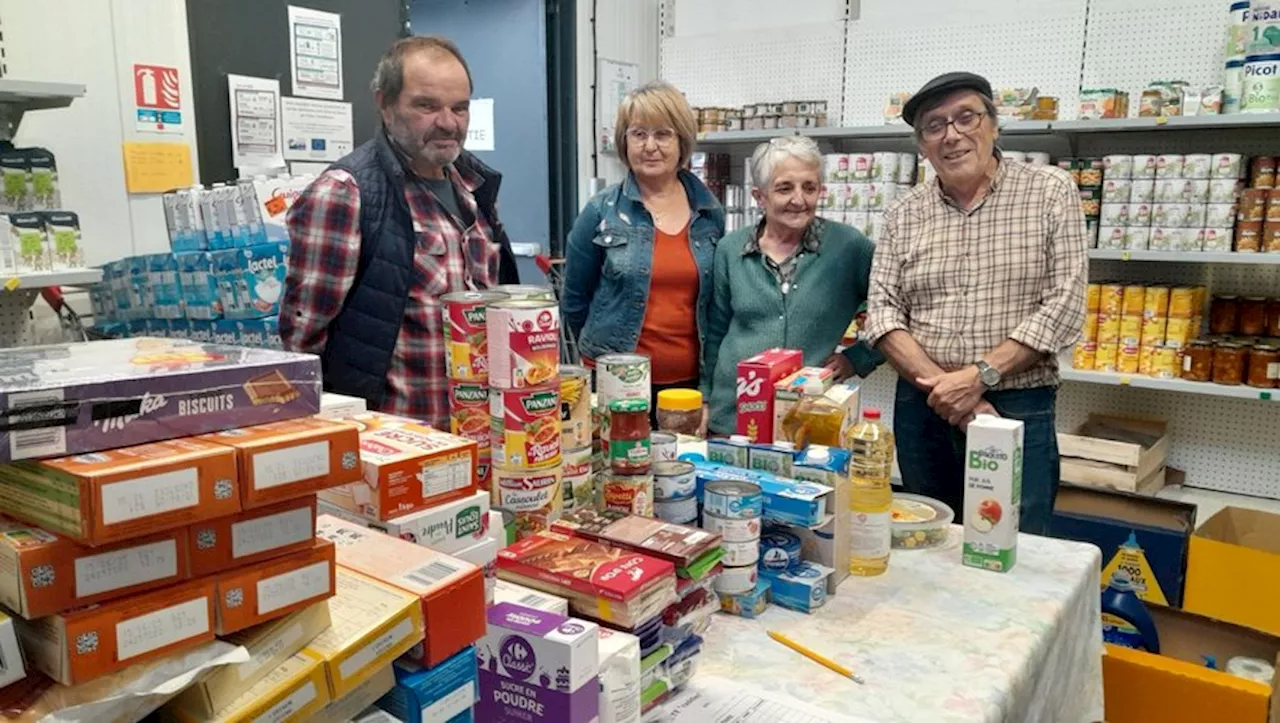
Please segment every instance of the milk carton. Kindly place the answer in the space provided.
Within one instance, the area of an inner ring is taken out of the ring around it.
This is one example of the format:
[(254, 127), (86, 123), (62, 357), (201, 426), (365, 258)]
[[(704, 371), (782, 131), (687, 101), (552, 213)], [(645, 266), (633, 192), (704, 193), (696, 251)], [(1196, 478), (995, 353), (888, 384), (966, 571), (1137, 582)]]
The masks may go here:
[(965, 463), (964, 536), (962, 560), (965, 565), (1001, 572), (1008, 572), (1015, 564), (1021, 495), (1024, 424), (1020, 421), (980, 414), (968, 427)]
[(596, 624), (510, 603), (500, 603), (488, 609), (488, 633), (477, 644), (476, 654), (479, 662), (480, 699), (476, 707), (476, 718), (487, 723), (529, 722), (594, 723), (599, 715), (598, 644), (599, 629)]

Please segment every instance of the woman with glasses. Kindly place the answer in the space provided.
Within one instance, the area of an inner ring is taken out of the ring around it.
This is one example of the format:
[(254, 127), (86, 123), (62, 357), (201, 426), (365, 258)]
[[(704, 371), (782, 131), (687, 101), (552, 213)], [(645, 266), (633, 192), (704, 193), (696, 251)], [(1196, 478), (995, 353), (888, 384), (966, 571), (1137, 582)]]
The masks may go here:
[(802, 350), (805, 365), (831, 367), (837, 378), (869, 375), (884, 359), (862, 342), (837, 353), (837, 345), (867, 297), (874, 245), (853, 227), (816, 217), (815, 212), (820, 188), (821, 154), (813, 139), (787, 135), (759, 145), (751, 156), (752, 195), (764, 212), (760, 224), (739, 230), (724, 238), (716, 248), (712, 299), (708, 313), (702, 392), (709, 401), (708, 427), (712, 433), (727, 434), (736, 431), (737, 364), (741, 360), (774, 346)]
[(601, 191), (586, 204), (567, 237), (564, 287), (560, 298), (564, 322), (577, 337), (578, 347), (587, 365), (604, 353), (634, 351), (651, 357), (654, 394), (667, 387), (697, 387), (715, 245), (724, 232), (724, 210), (707, 186), (685, 169), (696, 140), (696, 120), (684, 96), (670, 84), (654, 81), (630, 93), (618, 107), (615, 131), (617, 153), (629, 171), (623, 182)]

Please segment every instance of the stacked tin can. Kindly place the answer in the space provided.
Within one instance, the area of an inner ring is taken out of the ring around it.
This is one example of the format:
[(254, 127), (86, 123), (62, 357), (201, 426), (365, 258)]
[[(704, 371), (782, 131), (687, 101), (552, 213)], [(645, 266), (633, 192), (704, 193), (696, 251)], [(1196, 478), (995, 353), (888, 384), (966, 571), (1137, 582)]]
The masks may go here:
[(872, 153), (832, 154), (823, 155), (822, 182), (817, 212), (825, 218), (841, 222), (856, 228), (872, 240), (876, 240), (883, 225), (883, 212), (899, 196), (909, 191), (917, 170), (917, 156), (913, 153), (876, 152)]
[(592, 461), (592, 421), (590, 372), (583, 367), (563, 364), (560, 368), (560, 416), (562, 431), (562, 492), (563, 508), (565, 513), (594, 505), (594, 491)]
[(714, 590), (725, 595), (739, 595), (753, 590), (758, 582), (758, 567), (763, 507), (763, 492), (756, 483), (734, 480), (714, 480), (706, 483), (702, 497), (702, 528), (721, 535), (724, 552), (722, 573), (715, 579)]
[[(694, 464), (686, 461), (672, 460), (655, 461), (652, 468), (654, 484), (655, 514), (659, 518), (668, 522), (685, 525), (696, 525), (698, 520), (698, 505), (696, 495), (696, 481)], [(653, 432), (654, 436), (665, 433)]]
[(443, 295), (441, 301), (445, 342), (445, 353), (451, 433), (476, 442), (479, 456), (477, 475), (479, 486), (488, 491), (491, 486), (491, 438), (490, 425), (488, 343), (486, 317), (488, 304), (508, 299), (507, 294), (495, 290), (455, 292)]
[(563, 446), (561, 417), (560, 338), (559, 310), (551, 290), (540, 287), (504, 287), (510, 298), (491, 302), (486, 306), (489, 358), (489, 407), (492, 465), (491, 504), (513, 511), (516, 517), (517, 536), (521, 537), (546, 528), (560, 516), (563, 508), (562, 476)]
[(597, 404), (601, 413), (601, 438), (605, 453), (606, 466), (598, 478), (600, 507), (606, 509), (653, 517), (654, 489), (652, 470), (652, 443), (648, 419), (651, 381), (651, 359), (643, 355), (622, 353), (602, 355), (595, 362)]

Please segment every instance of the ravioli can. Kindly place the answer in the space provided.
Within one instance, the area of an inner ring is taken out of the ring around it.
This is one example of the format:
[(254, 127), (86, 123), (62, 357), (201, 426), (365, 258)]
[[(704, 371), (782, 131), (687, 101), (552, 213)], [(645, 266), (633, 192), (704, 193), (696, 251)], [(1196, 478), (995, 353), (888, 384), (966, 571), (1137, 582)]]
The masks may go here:
[(545, 530), (560, 517), (562, 511), (561, 472), (559, 466), (543, 470), (514, 470), (493, 468), (493, 482), (491, 492), (491, 503), (511, 511), (515, 516), (516, 536), (521, 539), (539, 531)]
[(760, 486), (754, 483), (736, 480), (718, 480), (707, 483), (704, 489), (703, 507), (705, 512), (722, 517), (741, 519), (762, 517), (763, 508), (763, 496)]
[(1096, 371), (1111, 372), (1115, 372), (1117, 363), (1118, 351), (1118, 345), (1115, 341), (1108, 343), (1098, 343), (1096, 350), (1096, 355), (1094, 368)]
[(1092, 371), (1096, 363), (1097, 343), (1092, 341), (1080, 341), (1073, 347), (1072, 364), (1072, 369)]
[(440, 297), (444, 326), (447, 377), (452, 380), (468, 382), (486, 382), (489, 376), (487, 326), (487, 305), (507, 298), (506, 294), (494, 291), (465, 291), (445, 294)]
[(1175, 287), (1170, 290), (1168, 316), (1172, 318), (1188, 319), (1194, 316), (1199, 308), (1196, 303), (1196, 291), (1194, 287)]
[(606, 509), (644, 517), (653, 517), (653, 475), (623, 475), (608, 473), (601, 485), (604, 507)]
[(591, 462), (592, 450), (588, 447), (564, 450), (562, 468), (562, 495), (564, 512), (593, 507), (595, 495)]
[(487, 328), (489, 347), (489, 380), (491, 386), (500, 389), (516, 389), (542, 386), (556, 380), (559, 372), (560, 320), (558, 307), (554, 301), (522, 299), (497, 301), (487, 307)]
[(1121, 314), (1123, 304), (1124, 286), (1120, 284), (1106, 284), (1101, 287), (1100, 303), (1099, 310), (1101, 314), (1113, 315), (1117, 317)]
[(588, 382), (590, 375), (588, 370), (581, 366), (563, 365), (560, 369), (560, 415), (563, 440), (564, 449), (590, 448), (592, 439), (592, 427), (591, 396)]
[(562, 457), (558, 383), (539, 387), (490, 390), (489, 404), (492, 457), (494, 466), (512, 469), (538, 469), (560, 465)]

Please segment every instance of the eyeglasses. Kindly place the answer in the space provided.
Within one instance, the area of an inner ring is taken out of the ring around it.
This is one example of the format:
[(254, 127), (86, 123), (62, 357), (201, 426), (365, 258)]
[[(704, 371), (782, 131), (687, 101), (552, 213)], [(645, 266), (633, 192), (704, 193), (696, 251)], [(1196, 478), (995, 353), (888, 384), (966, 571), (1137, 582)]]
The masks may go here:
[(651, 129), (635, 127), (627, 129), (627, 138), (629, 143), (633, 143), (641, 147), (651, 139), (659, 146), (669, 146), (676, 142), (676, 134), (674, 130), (669, 128)]
[(921, 135), (924, 140), (933, 141), (940, 139), (946, 135), (949, 126), (953, 125), (959, 133), (966, 134), (973, 132), (980, 126), (982, 119), (988, 113), (969, 110), (963, 110), (951, 119), (937, 118), (933, 119), (922, 127)]

